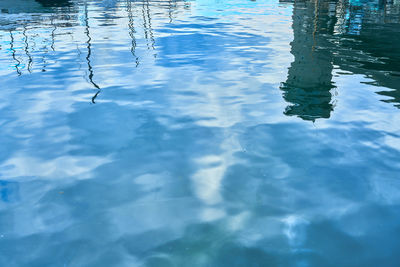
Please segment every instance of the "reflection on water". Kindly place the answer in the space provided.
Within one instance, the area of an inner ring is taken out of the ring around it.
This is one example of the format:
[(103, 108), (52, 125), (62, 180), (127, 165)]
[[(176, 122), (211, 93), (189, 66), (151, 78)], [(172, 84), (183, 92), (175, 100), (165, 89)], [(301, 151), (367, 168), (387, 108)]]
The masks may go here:
[(329, 118), (334, 106), (335, 87), (333, 80), (333, 70), (335, 65), (342, 70), (365, 75), (373, 79), (372, 84), (387, 87), (395, 91), (377, 93), (393, 97), (389, 100), (383, 100), (387, 102), (395, 102), (400, 82), (397, 74), (400, 69), (398, 62), (392, 59), (399, 57), (398, 42), (393, 41), (400, 38), (399, 21), (399, 8), (391, 3), (366, 1), (362, 2), (324, 1), (295, 1), (293, 15), (293, 28), (294, 38), (291, 44), (291, 52), (295, 58), (289, 69), (287, 80), (281, 86), (285, 100), (291, 104), (285, 110), (286, 115), (295, 115), (306, 120), (314, 120), (318, 118)]
[(294, 38), (291, 44), (291, 52), (295, 58), (288, 71), (288, 78), (281, 88), (284, 92), (284, 97), (286, 101), (292, 104), (286, 108), (285, 115), (295, 115), (307, 120), (314, 120), (318, 118), (329, 118), (333, 107), (331, 89), (335, 87), (332, 80), (333, 60), (333, 52), (330, 48), (329, 41), (327, 36), (332, 35), (334, 26), (336, 21), (334, 2), (317, 1), (313, 2), (294, 2), (293, 19), (293, 28)]
[(34, 0), (39, 3), (44, 7), (58, 7), (71, 6), (72, 4), (70, 0)]
[(399, 266), (400, 242), (393, 237), (399, 236), (400, 168), (398, 160), (400, 156), (400, 42), (400, 4), (396, 1), (247, 1), (243, 0), (223, 1), (197, 0), (193, 1), (70, 0), (58, 1), (30, 0), (1, 0), (0, 5), (0, 157), (0, 266), (348, 266)]
[(88, 75), (89, 82), (98, 90), (92, 98), (92, 103), (95, 103), (95, 100), (99, 93), (101, 89), (94, 81), (93, 79), (94, 73), (90, 58), (92, 53), (91, 50), (91, 41), (92, 39), (90, 35), (90, 28), (89, 24), (88, 9), (86, 1), (85, 4), (85, 13), (84, 11), (85, 17), (84, 16), (85, 26), (85, 33), (87, 37), (87, 54), (86, 58), (88, 70), (89, 74)]

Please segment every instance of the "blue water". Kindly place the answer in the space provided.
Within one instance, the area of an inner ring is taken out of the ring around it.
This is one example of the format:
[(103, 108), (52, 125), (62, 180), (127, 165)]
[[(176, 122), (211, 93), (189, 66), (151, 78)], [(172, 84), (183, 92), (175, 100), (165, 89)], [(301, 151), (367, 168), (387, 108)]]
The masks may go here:
[(231, 0), (156, 1), (106, 0), (0, 0), (0, 266), (69, 266), (184, 266), (305, 266), (338, 267), (350, 266), (373, 267), (400, 266), (400, 6), (399, 1), (316, 1), (294, 2)]

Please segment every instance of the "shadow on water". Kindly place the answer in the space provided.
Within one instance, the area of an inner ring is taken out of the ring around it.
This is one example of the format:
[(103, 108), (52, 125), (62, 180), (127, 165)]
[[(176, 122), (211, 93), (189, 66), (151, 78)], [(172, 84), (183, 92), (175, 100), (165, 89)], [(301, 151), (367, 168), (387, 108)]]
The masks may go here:
[(382, 1), (325, 1), (314, 0), (310, 1), (293, 1), (292, 27), (294, 38), (291, 44), (291, 50), (294, 60), (289, 68), (287, 80), (281, 84), (280, 88), (283, 92), (283, 97), (290, 105), (285, 109), (284, 114), (290, 116), (296, 116), (306, 120), (314, 121), (320, 118), (329, 118), (334, 109), (335, 103), (333, 91), (336, 87), (333, 78), (333, 71), (337, 68), (355, 74), (360, 74), (373, 80), (372, 85), (390, 88), (392, 91), (379, 91), (378, 94), (390, 97), (381, 101), (392, 103), (400, 103), (400, 66), (399, 62), (400, 54), (400, 43), (393, 41), (400, 39), (399, 7), (390, 2)]
[(0, 180), (0, 200), (5, 203), (10, 203), (18, 201), (19, 197), (19, 183), (17, 182), (10, 181)]

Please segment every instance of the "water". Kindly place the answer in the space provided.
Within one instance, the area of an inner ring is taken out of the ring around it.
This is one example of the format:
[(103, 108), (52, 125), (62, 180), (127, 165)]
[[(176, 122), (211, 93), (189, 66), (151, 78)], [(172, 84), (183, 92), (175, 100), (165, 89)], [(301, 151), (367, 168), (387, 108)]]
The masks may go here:
[(67, 0), (0, 0), (0, 266), (325, 266), (400, 266), (400, 2), (344, 1), (280, 2), (276, 1), (214, 0), (179, 1)]

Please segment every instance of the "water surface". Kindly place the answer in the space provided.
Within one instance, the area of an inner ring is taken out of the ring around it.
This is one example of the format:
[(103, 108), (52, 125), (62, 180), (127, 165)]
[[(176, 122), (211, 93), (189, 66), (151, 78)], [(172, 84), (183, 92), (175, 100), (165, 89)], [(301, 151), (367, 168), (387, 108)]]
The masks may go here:
[(102, 0), (1, 0), (0, 9), (0, 266), (325, 266), (400, 266), (400, 20), (400, 3), (380, 1), (300, 1), (292, 2), (231, 0), (160, 1)]

